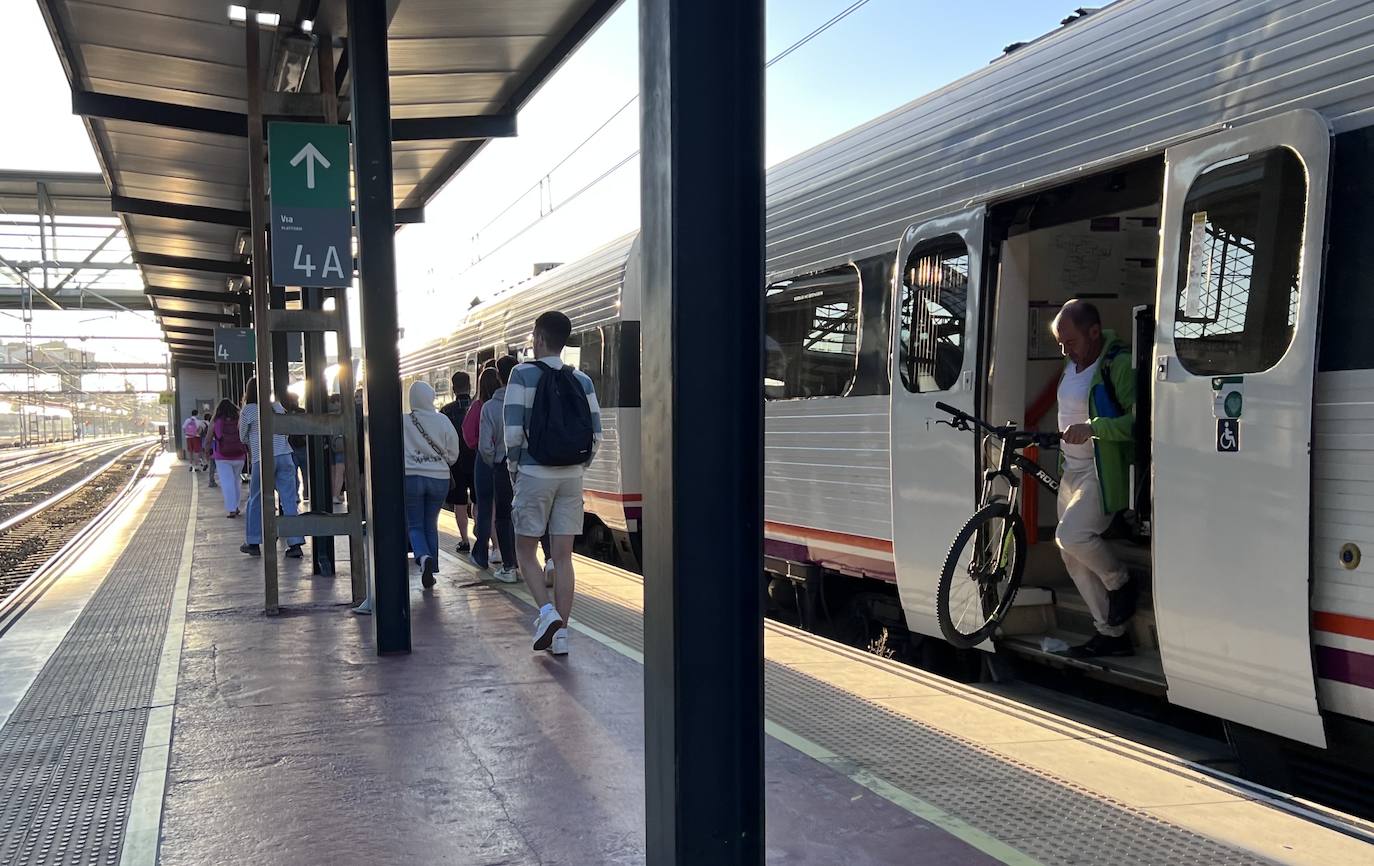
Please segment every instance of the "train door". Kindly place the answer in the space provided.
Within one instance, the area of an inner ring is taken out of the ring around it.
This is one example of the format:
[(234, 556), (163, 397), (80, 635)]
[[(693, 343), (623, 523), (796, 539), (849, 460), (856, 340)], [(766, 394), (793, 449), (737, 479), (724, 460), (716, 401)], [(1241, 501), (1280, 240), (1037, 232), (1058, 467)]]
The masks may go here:
[(899, 589), (909, 629), (922, 634), (940, 636), (935, 610), (935, 593), (945, 552), (974, 506), (974, 437), (934, 423), (947, 417), (934, 407), (937, 400), (973, 412), (980, 282), (985, 211), (980, 209), (907, 228), (899, 246), (894, 279), (897, 314), (892, 317), (890, 425), (893, 550)]
[(1309, 625), (1312, 409), (1330, 141), (1329, 128), (1317, 112), (1297, 111), (1167, 149), (1161, 242), (1153, 415), (1156, 616), (1162, 656), (1171, 702), (1318, 746), (1326, 745), (1315, 692)]

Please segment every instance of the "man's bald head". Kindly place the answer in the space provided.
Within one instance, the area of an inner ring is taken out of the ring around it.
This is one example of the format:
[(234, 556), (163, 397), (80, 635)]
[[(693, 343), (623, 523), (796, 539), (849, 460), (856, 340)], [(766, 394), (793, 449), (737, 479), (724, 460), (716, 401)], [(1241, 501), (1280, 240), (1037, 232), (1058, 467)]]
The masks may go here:
[(1064, 355), (1074, 362), (1078, 369), (1086, 368), (1101, 354), (1103, 340), (1100, 314), (1095, 305), (1085, 300), (1073, 299), (1064, 304), (1052, 323), (1052, 329)]

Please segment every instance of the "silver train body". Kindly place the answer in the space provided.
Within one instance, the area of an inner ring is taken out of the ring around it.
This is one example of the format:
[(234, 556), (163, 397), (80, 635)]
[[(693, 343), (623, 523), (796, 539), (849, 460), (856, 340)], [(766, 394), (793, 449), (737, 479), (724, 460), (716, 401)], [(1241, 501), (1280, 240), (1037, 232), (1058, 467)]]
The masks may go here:
[[(971, 439), (934, 426), (936, 397), (997, 418), (1054, 426), (1036, 401), (1060, 370), (1045, 314), (1072, 295), (1093, 297), (1135, 352), (1145, 436), (1155, 451), (1138, 459), (1131, 492), (1153, 531), (1132, 562), (1150, 584), (1137, 630), (1138, 660), (1094, 671), (1227, 721), (1238, 731), (1266, 732), (1320, 752), (1374, 717), (1374, 566), (1360, 560), (1359, 547), (1374, 539), (1374, 340), (1374, 300), (1364, 288), (1374, 256), (1366, 239), (1374, 220), (1374, 8), (1361, 0), (1121, 0), (1028, 44), (954, 83), (774, 167), (767, 178), (766, 556), (771, 574), (832, 594), (837, 586), (896, 589), (893, 609), (915, 635), (938, 636), (932, 613), (933, 585), (949, 541), (972, 508), (984, 457)], [(453, 335), (404, 358), (403, 373), (441, 378), (484, 351), (522, 351), (538, 311), (560, 308), (584, 336), (613, 328), (638, 336), (636, 242), (631, 235), (474, 309)], [(1024, 602), (996, 649), (1057, 663), (1034, 645), (1045, 635), (1084, 631), (1081, 600), (1055, 572), (1053, 497), (1043, 496), (1026, 523), (1047, 530), (1033, 546)], [(608, 443), (589, 476), (588, 516), (629, 552), (641, 515), (637, 397), (621, 390), (608, 414)], [(1246, 292), (1287, 285), (1288, 317), (1265, 337), (1281, 357), (1244, 367), (1250, 324), (1220, 324), (1210, 305), (1250, 303), (1231, 286), (1244, 256)], [(638, 386), (638, 357), (623, 339), (597, 362)], [(1209, 394), (1243, 379), (1245, 416), (1229, 420)], [(1239, 453), (1223, 453), (1213, 425), (1241, 431)], [(1260, 271), (1280, 260), (1293, 259), (1290, 275), (1272, 281)], [(1209, 377), (1197, 354), (1224, 356), (1213, 368), (1241, 374)], [(1239, 227), (1257, 210), (1267, 215), (1258, 230)], [(1235, 197), (1252, 192), (1264, 206), (1243, 208)]]

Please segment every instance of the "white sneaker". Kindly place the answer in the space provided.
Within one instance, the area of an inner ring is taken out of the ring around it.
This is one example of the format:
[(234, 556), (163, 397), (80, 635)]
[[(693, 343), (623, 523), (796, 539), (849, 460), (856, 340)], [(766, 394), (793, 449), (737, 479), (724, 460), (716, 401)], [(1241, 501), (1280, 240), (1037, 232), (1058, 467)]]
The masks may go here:
[(352, 609), (352, 613), (359, 615), (372, 615), (372, 605), (371, 598), (367, 598), (361, 603)]
[(552, 604), (545, 606), (540, 612), (535, 621), (534, 630), (533, 650), (540, 651), (547, 649), (551, 644), (555, 632), (562, 628), (563, 624)]
[(504, 567), (495, 570), (493, 574), (494, 578), (500, 582), (508, 584), (514, 584), (519, 582), (520, 578), (518, 570), (512, 567)]
[(557, 630), (554, 635), (548, 650), (553, 655), (568, 655), (568, 630), (565, 626)]
[(545, 561), (544, 572), (546, 587), (553, 587), (555, 582), (555, 563), (551, 560)]

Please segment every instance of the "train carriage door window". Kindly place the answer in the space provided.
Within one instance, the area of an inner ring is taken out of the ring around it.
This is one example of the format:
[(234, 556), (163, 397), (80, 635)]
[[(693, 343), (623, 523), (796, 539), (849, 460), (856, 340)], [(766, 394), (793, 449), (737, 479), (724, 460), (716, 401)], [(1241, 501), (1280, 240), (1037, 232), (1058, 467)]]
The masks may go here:
[(599, 396), (603, 391), (603, 340), (601, 330), (597, 327), (584, 332), (580, 335), (580, 346), (578, 367), (582, 372), (586, 373), (591, 380)]
[(801, 278), (781, 281), (768, 287), (765, 294), (766, 314), (764, 394), (767, 399), (790, 399), (844, 395), (854, 380), (857, 365), (860, 287), (859, 271), (853, 265), (844, 266)]
[[(1314, 567), (1339, 561), (1339, 532), (1312, 533), (1314, 515), (1322, 526), (1336, 496), (1314, 492), (1314, 469), (1333, 436), (1314, 437), (1317, 336), (1331, 142), (1327, 121), (1315, 111), (1297, 110), (1176, 145), (1166, 150), (1150, 417), (1152, 441), (1153, 599), (1160, 656), (1171, 703), (1314, 745), (1325, 746), (1324, 726), (1317, 700), (1317, 679), (1330, 673), (1313, 666)], [(1339, 424), (1336, 414), (1317, 423)]]
[(1190, 374), (1213, 376), (1261, 372), (1275, 366), (1292, 342), (1299, 300), (1299, 280), (1307, 184), (1302, 162), (1290, 148), (1279, 147), (1222, 162), (1207, 169), (1192, 184), (1184, 202), (1179, 251), (1174, 344), (1178, 360)]
[(962, 369), (965, 349), (964, 331), (968, 298), (970, 259), (967, 246), (960, 237), (953, 235), (932, 241), (913, 250), (907, 261), (902, 284), (898, 348), (901, 379), (907, 390), (914, 393), (946, 391), (954, 386)]
[(889, 465), (892, 517), (892, 547), (899, 591), (907, 624), (913, 632), (937, 637), (941, 635), (935, 612), (935, 596), (944, 553), (974, 506), (975, 472), (975, 438), (934, 423), (948, 417), (935, 405), (942, 402), (968, 412), (976, 411), (973, 387), (977, 340), (985, 208), (980, 207), (906, 228), (892, 254), (890, 273), (893, 313), (889, 322)]

